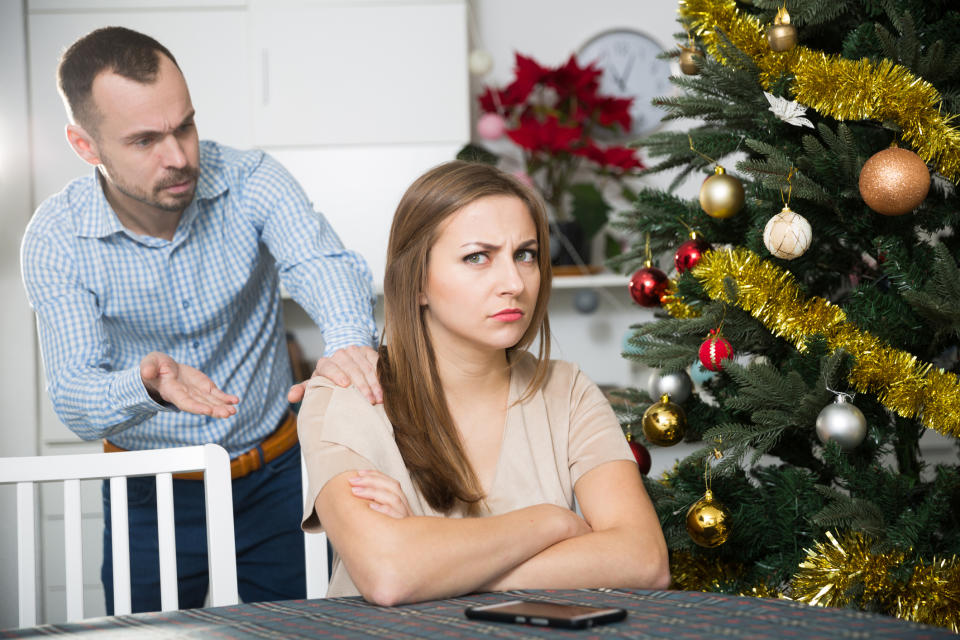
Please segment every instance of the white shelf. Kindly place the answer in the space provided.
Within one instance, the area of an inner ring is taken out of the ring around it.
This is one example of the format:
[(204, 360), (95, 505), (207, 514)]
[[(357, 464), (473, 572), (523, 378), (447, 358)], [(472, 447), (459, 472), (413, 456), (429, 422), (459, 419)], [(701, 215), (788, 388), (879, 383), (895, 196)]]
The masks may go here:
[(621, 274), (611, 273), (603, 273), (594, 275), (568, 276), (554, 276), (553, 281), (553, 289), (600, 288), (607, 288), (626, 287), (629, 282), (629, 277)]
[[(629, 281), (628, 277), (622, 274), (608, 273), (593, 275), (571, 276), (555, 276), (553, 279), (553, 289), (607, 288), (627, 287)], [(383, 296), (382, 283), (377, 283), (375, 287), (375, 292), (377, 296)], [(283, 299), (290, 299), (289, 294), (285, 290), (281, 289), (281, 294)]]

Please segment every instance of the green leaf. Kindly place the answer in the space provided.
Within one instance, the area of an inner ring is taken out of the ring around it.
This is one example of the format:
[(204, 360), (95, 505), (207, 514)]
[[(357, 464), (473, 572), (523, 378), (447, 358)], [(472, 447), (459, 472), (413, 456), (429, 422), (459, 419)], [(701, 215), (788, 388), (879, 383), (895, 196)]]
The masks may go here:
[(457, 153), (456, 158), (462, 161), (487, 164), (496, 165), (499, 157), (480, 145), (468, 143)]
[(600, 231), (607, 222), (611, 208), (603, 198), (600, 192), (594, 184), (586, 183), (581, 183), (570, 186), (570, 191), (573, 197), (572, 214), (582, 228), (585, 238), (589, 241)]

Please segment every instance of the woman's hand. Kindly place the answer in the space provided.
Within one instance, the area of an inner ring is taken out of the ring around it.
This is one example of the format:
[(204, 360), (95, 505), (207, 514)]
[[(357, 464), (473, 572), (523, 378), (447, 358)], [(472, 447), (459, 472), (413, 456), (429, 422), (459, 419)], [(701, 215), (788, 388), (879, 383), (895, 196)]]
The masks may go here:
[(375, 470), (358, 470), (356, 475), (348, 480), (354, 495), (369, 501), (370, 508), (385, 515), (399, 519), (411, 516), (412, 514), (399, 482), (388, 476)]

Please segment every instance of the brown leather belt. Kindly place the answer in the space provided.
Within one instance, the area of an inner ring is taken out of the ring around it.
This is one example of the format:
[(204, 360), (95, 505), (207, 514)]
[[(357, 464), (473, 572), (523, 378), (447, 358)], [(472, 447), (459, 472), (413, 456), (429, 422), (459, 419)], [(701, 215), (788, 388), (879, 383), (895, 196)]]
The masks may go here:
[[(231, 478), (235, 479), (243, 477), (261, 468), (267, 463), (275, 459), (293, 447), (297, 442), (296, 414), (288, 412), (275, 431), (268, 436), (256, 447), (231, 460)], [(203, 472), (186, 472), (172, 475), (175, 479), (198, 480), (203, 480)], [(121, 452), (128, 451), (104, 439), (103, 448), (105, 452)]]

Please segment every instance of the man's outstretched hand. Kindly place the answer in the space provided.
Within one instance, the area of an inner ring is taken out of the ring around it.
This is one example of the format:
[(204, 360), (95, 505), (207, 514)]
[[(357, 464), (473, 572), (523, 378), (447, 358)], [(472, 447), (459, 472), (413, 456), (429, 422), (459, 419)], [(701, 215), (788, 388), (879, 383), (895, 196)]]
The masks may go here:
[[(320, 375), (326, 377), (339, 386), (346, 387), (353, 385), (366, 397), (371, 404), (383, 403), (383, 392), (376, 375), (377, 352), (369, 346), (350, 346), (338, 350), (329, 357), (319, 359), (311, 377)], [(288, 401), (292, 403), (300, 402), (303, 398), (306, 386), (306, 380), (292, 386), (288, 392)]]
[(176, 362), (168, 355), (158, 352), (152, 352), (143, 358), (140, 364), (140, 375), (146, 389), (155, 400), (168, 403), (185, 412), (219, 418), (226, 418), (235, 414), (237, 410), (235, 406), (239, 401), (239, 397), (222, 392), (207, 375), (192, 367)]

